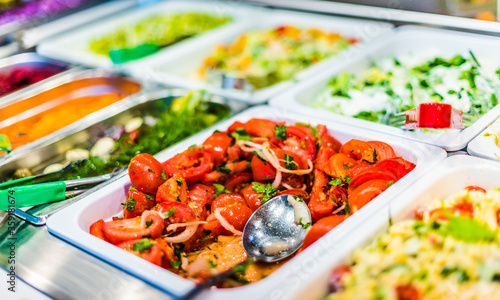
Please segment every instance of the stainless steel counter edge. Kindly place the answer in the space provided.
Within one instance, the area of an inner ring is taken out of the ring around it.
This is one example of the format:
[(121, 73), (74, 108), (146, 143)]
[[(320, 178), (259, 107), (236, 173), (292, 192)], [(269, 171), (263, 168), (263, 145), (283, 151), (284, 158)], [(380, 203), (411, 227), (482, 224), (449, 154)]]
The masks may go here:
[[(496, 35), (500, 35), (500, 23), (453, 16), (435, 14), (402, 10), (394, 8), (385, 8), (352, 4), (313, 0), (297, 0), (291, 1), (269, 0), (237, 0), (235, 1), (269, 7), (291, 9), (309, 12), (339, 15), (350, 17), (364, 18), (403, 24), (416, 24), (460, 30), (465, 31), (471, 31), (485, 34)], [(396, 7), (398, 2), (394, 1)]]

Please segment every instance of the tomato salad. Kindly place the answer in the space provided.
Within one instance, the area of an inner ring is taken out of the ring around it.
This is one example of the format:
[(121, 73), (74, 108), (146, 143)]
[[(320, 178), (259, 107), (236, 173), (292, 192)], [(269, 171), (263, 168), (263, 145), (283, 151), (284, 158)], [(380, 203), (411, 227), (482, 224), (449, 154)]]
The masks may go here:
[[(305, 228), (310, 227), (301, 250), (307, 247), (411, 171), (416, 165), (396, 155), (392, 147), (382, 141), (363, 141), (354, 139), (342, 144), (328, 133), (326, 126), (320, 125), (315, 127), (302, 123), (290, 124), (255, 118), (245, 123), (236, 121), (226, 132), (216, 131), (200, 146), (194, 145), (161, 164), (149, 154), (140, 154), (133, 158), (129, 166), (129, 174), (132, 184), (123, 207), (123, 217), (116, 217), (111, 221), (98, 220), (90, 228), (90, 233), (131, 253), (191, 280), (198, 281), (230, 268), (244, 260), (246, 256), (241, 241), (242, 232), (247, 221), (256, 209), (276, 195), (290, 194), (307, 203), (312, 215), (312, 224), (302, 224)], [(254, 282), (266, 276), (280, 265), (247, 264), (234, 276), (232, 285)]]

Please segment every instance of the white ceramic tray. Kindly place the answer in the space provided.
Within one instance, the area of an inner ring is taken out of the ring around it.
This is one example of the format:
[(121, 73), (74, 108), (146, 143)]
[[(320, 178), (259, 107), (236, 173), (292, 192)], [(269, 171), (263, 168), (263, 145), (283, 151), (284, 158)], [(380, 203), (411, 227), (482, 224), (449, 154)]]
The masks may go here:
[[(85, 198), (49, 217), (47, 224), (48, 229), (51, 233), (76, 246), (171, 294), (179, 296), (184, 294), (195, 285), (187, 280), (118, 248), (89, 234), (89, 226), (98, 219), (107, 219), (119, 213), (122, 209), (121, 203), (125, 199), (130, 183), (128, 175), (120, 178)], [(333, 122), (321, 122), (329, 128), (330, 133), (342, 143), (354, 138), (364, 140), (379, 140), (389, 143), (394, 149), (397, 155), (417, 164), (415, 169), (337, 227), (334, 231), (334, 236), (339, 237), (353, 229), (368, 216), (379, 209), (402, 190), (408, 189), (410, 185), (446, 156), (445, 151), (439, 148), (387, 135)], [(225, 130), (235, 121), (245, 122), (254, 117), (271, 119), (279, 121), (298, 122), (305, 122), (314, 125), (319, 123), (312, 117), (307, 117), (294, 114), (282, 114), (277, 110), (267, 106), (260, 106), (249, 109), (194, 136), (160, 153), (156, 157), (159, 161), (164, 161), (194, 144), (201, 144), (215, 129)], [(316, 243), (309, 247), (306, 256), (301, 254), (292, 259), (274, 273), (259, 282), (244, 287), (229, 289), (217, 289), (205, 292), (202, 299), (234, 299), (238, 297), (259, 299), (282, 282), (282, 278), (297, 266), (296, 261), (301, 261), (309, 255), (322, 250), (321, 243)]]
[(271, 106), (283, 108), (288, 111), (296, 111), (327, 119), (334, 119), (340, 122), (371, 129), (423, 142), (441, 147), (448, 151), (455, 151), (466, 147), (467, 143), (489, 124), (495, 120), (500, 114), (500, 109), (499, 105), (483, 116), (471, 126), (458, 132), (443, 134), (428, 134), (405, 131), (401, 129), (377, 123), (345, 116), (325, 110), (313, 108), (309, 105), (324, 88), (333, 76), (343, 71), (351, 73), (357, 73), (367, 69), (374, 58), (388, 56), (423, 52), (424, 53), (435, 52), (442, 55), (467, 54), (471, 49), (480, 62), (487, 60), (488, 64), (492, 63), (498, 68), (500, 64), (500, 59), (496, 50), (500, 45), (500, 39), (494, 37), (436, 29), (413, 26), (404, 26), (397, 29), (395, 34), (381, 39), (367, 46), (364, 52), (360, 52), (358, 56), (346, 61), (343, 68), (333, 68), (299, 84), (288, 92), (280, 95), (270, 101)]
[(500, 118), (499, 118), (485, 129), (470, 142), (467, 147), (467, 151), (470, 155), (477, 156), (493, 160), (498, 161), (500, 160), (500, 147), (495, 144), (495, 136), (492, 135), (488, 136), (484, 136), (486, 135), (500, 132)]
[[(178, 48), (176, 52), (164, 53), (144, 59), (142, 65), (134, 65), (129, 68), (133, 76), (147, 77), (168, 85), (176, 86), (193, 89), (205, 89), (214, 94), (254, 104), (263, 103), (275, 95), (290, 88), (297, 81), (309, 78), (326, 69), (336, 69), (339, 64), (364, 49), (369, 42), (392, 31), (393, 26), (387, 23), (311, 14), (276, 10), (270, 10), (265, 13), (252, 16), (253, 22), (249, 22), (231, 34), (219, 35), (209, 43), (202, 46)], [(339, 55), (328, 58), (294, 75), (294, 78), (253, 92), (223, 89), (197, 78), (196, 73), (206, 57), (212, 55), (216, 45), (223, 44), (227, 45), (235, 41), (244, 32), (252, 30), (268, 29), (287, 24), (305, 28), (314, 27), (328, 31), (338, 32), (344, 36), (359, 38), (360, 42), (343, 51)]]
[(224, 35), (232, 32), (244, 23), (248, 22), (248, 16), (259, 11), (257, 9), (245, 8), (237, 4), (232, 4), (222, 1), (165, 1), (153, 5), (141, 6), (121, 12), (96, 23), (92, 23), (77, 29), (69, 31), (61, 35), (42, 41), (37, 48), (37, 52), (44, 56), (68, 62), (96, 67), (118, 69), (122, 70), (132, 65), (136, 65), (141, 66), (144, 58), (118, 65), (114, 65), (109, 57), (93, 53), (89, 48), (90, 42), (92, 39), (113, 31), (125, 24), (133, 24), (149, 16), (188, 11), (193, 11), (210, 13), (216, 15), (231, 16), (233, 21), (221, 26), (169, 46), (148, 57), (155, 57), (164, 54), (168, 55), (169, 52), (184, 47), (189, 48), (204, 44), (220, 35)]
[[(317, 242), (327, 251), (322, 255), (316, 255), (314, 249), (306, 249), (303, 253), (305, 257), (311, 257), (297, 262), (294, 269), (281, 281), (277, 282), (277, 287), (268, 294), (269, 298), (273, 295), (280, 295), (280, 299), (294, 299), (299, 300), (316, 299), (324, 299), (328, 292), (328, 280), (333, 268), (341, 264), (349, 263), (354, 250), (371, 243), (377, 235), (387, 230), (390, 217), (394, 223), (413, 218), (415, 209), (422, 207), (434, 200), (443, 198), (453, 195), (468, 186), (473, 185), (488, 189), (499, 186), (500, 170), (500, 163), (465, 155), (457, 155), (445, 159), (412, 186), (401, 193), (384, 207), (375, 213), (367, 216), (362, 224), (341, 239), (335, 239), (335, 232), (330, 232)], [(299, 280), (301, 285), (291, 284)]]

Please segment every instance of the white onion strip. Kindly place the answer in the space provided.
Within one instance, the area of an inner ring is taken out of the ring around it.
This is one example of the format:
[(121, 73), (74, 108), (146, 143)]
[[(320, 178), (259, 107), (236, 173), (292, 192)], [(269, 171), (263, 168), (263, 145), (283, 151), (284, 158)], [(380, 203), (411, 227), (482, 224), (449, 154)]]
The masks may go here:
[(336, 209), (336, 210), (331, 213), (334, 214), (334, 215), (341, 211), (345, 208), (345, 203), (340, 207)]
[(166, 242), (173, 243), (181, 243), (186, 241), (190, 238), (196, 233), (198, 226), (198, 224), (191, 224), (193, 225), (188, 225), (184, 231), (179, 234), (175, 236), (167, 237), (163, 237), (163, 238)]
[(194, 222), (179, 223), (175, 223), (168, 225), (167, 230), (168, 231), (175, 231), (180, 227), (185, 227), (196, 224), (205, 224), (208, 222), (204, 221), (196, 221)]
[(278, 188), (281, 182), (282, 177), (282, 173), (281, 171), (277, 170), (275, 178), (272, 184), (272, 185), (274, 188)]
[(224, 228), (229, 231), (236, 235), (240, 235), (244, 234), (242, 232), (237, 230), (222, 216), (220, 212), (224, 209), (220, 207), (215, 210), (214, 215)]
[(294, 170), (290, 170), (285, 168), (280, 165), (279, 160), (273, 150), (269, 148), (269, 144), (270, 143), (266, 142), (262, 145), (262, 151), (264, 155), (264, 158), (269, 162), (275, 167), (277, 171), (282, 171), (280, 172), (298, 175), (302, 175), (311, 173), (313, 169), (313, 164), (311, 160), (307, 158), (308, 168), (309, 169)]

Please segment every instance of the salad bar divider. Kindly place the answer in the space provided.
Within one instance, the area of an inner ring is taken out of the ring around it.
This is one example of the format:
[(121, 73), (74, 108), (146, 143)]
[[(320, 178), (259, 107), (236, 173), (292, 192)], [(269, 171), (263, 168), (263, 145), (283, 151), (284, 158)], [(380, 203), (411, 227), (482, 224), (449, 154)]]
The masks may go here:
[[(0, 25), (0, 56), (38, 45), (37, 50), (0, 59), (0, 201), (18, 197), (18, 206), (0, 212), (0, 268), (11, 269), (11, 236), (16, 236), (16, 276), (54, 299), (181, 299), (207, 277), (229, 270), (247, 256), (241, 240), (247, 217), (276, 195), (290, 195), (309, 206), (312, 222), (296, 224), (309, 231), (300, 250), (290, 259), (267, 265), (254, 261), (237, 266), (229, 279), (203, 292), (195, 299), (340, 299), (418, 295), (430, 290), (444, 297), (450, 295), (440, 280), (451, 286), (480, 280), (498, 281), (496, 252), (480, 267), (448, 261), (446, 256), (438, 263), (447, 265), (440, 271), (434, 265), (425, 277), (408, 261), (392, 264), (381, 240), (400, 245), (392, 250), (412, 259), (425, 259), (412, 251), (430, 240), (430, 248), (443, 241), (464, 250), (464, 242), (495, 245), (500, 239), (499, 162), (500, 64), (496, 49), (500, 47), (500, 25), (449, 17), (310, 0), (278, 5), (276, 1), (141, 1), (80, 1), (86, 9), (67, 16), (55, 13), (28, 29), (24, 19)], [(151, 154), (151, 165), (162, 169), (161, 176), (149, 167), (139, 178), (134, 175), (146, 153)], [(494, 284), (480, 291), (457, 286), (464, 292), (500, 295)], [(376, 285), (364, 268), (378, 272), (385, 286)], [(370, 265), (370, 258), (389, 266), (381, 271)], [(412, 273), (411, 283), (386, 278), (403, 278)], [(71, 187), (72, 180), (88, 182), (80, 187)], [(440, 27), (402, 26), (414, 23)], [(414, 237), (401, 243), (399, 235)], [(360, 288), (364, 281), (374, 288)]]

